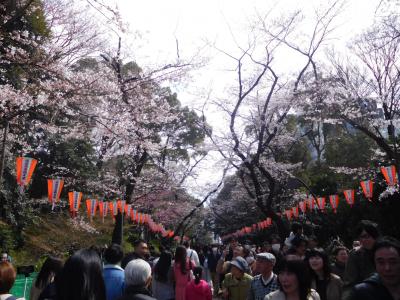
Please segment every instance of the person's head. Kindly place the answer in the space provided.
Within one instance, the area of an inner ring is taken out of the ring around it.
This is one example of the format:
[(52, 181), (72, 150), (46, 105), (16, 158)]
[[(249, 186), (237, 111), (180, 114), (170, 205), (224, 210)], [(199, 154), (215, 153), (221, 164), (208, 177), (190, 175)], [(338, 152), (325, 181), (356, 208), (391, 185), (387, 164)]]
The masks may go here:
[(344, 264), (347, 262), (348, 258), (348, 250), (346, 247), (342, 246), (339, 246), (334, 248), (333, 253), (332, 253), (335, 258), (336, 262), (338, 262)]
[(12, 287), (15, 281), (16, 277), (16, 272), (12, 264), (6, 261), (2, 261), (1, 263), (0, 261), (0, 294), (8, 294)]
[(314, 235), (312, 235), (308, 237), (308, 248), (311, 249), (318, 248), (318, 240), (316, 236)]
[(116, 264), (120, 263), (123, 257), (123, 250), (121, 246), (117, 244), (112, 244), (105, 250), (104, 254), (104, 258), (106, 263), (111, 264)]
[(317, 249), (315, 249), (307, 251), (305, 260), (309, 267), (311, 272), (310, 272), (313, 277), (317, 278), (319, 277), (320, 279), (329, 280), (331, 272), (331, 269), (328, 256), (321, 248), (321, 250)]
[(355, 249), (361, 246), (361, 244), (359, 240), (354, 240), (352, 244), (353, 249)]
[(271, 247), (271, 243), (268, 241), (264, 241), (262, 245), (262, 252), (270, 252), (272, 248)]
[(172, 254), (168, 251), (164, 250), (166, 251), (161, 252), (160, 258), (159, 259), (154, 268), (154, 272), (155, 278), (158, 281), (167, 282), (168, 280), (168, 273), (170, 269), (172, 261)]
[(272, 235), (271, 238), (271, 242), (272, 246), (274, 244), (281, 244), (281, 238), (277, 235)]
[(291, 243), (293, 248), (296, 250), (297, 255), (301, 256), (302, 258), (305, 254), (307, 247), (307, 239), (304, 239), (306, 238), (300, 236), (296, 236), (292, 241)]
[(296, 260), (302, 260), (302, 259), (297, 253), (296, 249), (292, 247), (293, 248), (289, 248), (286, 252), (285, 254), (285, 258), (287, 261)]
[(136, 240), (133, 245), (134, 247), (134, 251), (139, 257), (144, 258), (149, 255), (149, 249), (147, 244), (146, 241), (142, 240)]
[(49, 284), (53, 279), (61, 270), (63, 266), (63, 262), (60, 258), (49, 256), (45, 261), (39, 273), (35, 282), (35, 286), (38, 288), (43, 288)]
[(237, 245), (234, 249), (233, 247), (233, 258), (237, 257), (241, 256), (239, 257), (244, 257), (245, 255), (243, 246), (238, 245), (238, 247)]
[(388, 287), (396, 287), (400, 286), (400, 242), (393, 238), (388, 237), (384, 237), (376, 242), (373, 250), (374, 252), (374, 259), (376, 270), (380, 277), (384, 285)]
[(199, 284), (202, 276), (202, 267), (198, 266), (193, 268), (193, 274), (195, 279), (195, 283), (196, 285)]
[(93, 245), (88, 248), (88, 249), (93, 251), (97, 253), (97, 254), (100, 258), (101, 260), (103, 257), (104, 248), (98, 245)]
[(231, 272), (233, 277), (238, 279), (243, 277), (244, 273), (248, 271), (248, 264), (246, 260), (242, 257), (239, 256), (230, 261), (231, 268)]
[(245, 245), (243, 248), (243, 257), (245, 257), (252, 256), (252, 250), (250, 245)]
[(296, 222), (293, 222), (291, 228), (292, 232), (296, 235), (300, 235), (303, 234), (303, 227), (300, 223)]
[(372, 222), (368, 220), (362, 220), (360, 224), (357, 229), (357, 233), (360, 240), (361, 246), (361, 247), (366, 249), (368, 250), (372, 250), (376, 241), (380, 235), (377, 224)]
[(230, 248), (233, 249), (238, 245), (238, 241), (234, 238), (231, 238), (229, 242)]
[(9, 258), (7, 253), (5, 252), (4, 251), (1, 255), (1, 261), (8, 262), (9, 262)]
[(279, 236), (272, 236), (271, 241), (271, 249), (273, 253), (278, 254), (280, 252), (281, 246), (281, 238), (280, 240)]
[(105, 287), (102, 272), (102, 264), (99, 256), (95, 251), (87, 249), (82, 249), (73, 254), (66, 262), (63, 268), (55, 279), (58, 300), (68, 300), (72, 299), (77, 300), (106, 300)]
[(141, 259), (134, 259), (128, 263), (125, 269), (125, 284), (127, 287), (132, 286), (139, 287), (143, 287), (147, 288), (150, 285), (151, 281), (151, 268), (149, 264), (145, 261)]
[(276, 262), (276, 259), (274, 255), (270, 253), (266, 252), (262, 253), (260, 253), (256, 255), (256, 270), (265, 277), (270, 275)]
[(179, 263), (182, 274), (186, 274), (186, 267), (187, 255), (187, 251), (185, 247), (183, 246), (179, 246), (176, 248), (175, 255), (175, 262), (178, 263)]
[(280, 263), (278, 274), (278, 278), (280, 285), (280, 289), (287, 295), (298, 295), (300, 300), (306, 300), (308, 295), (310, 291), (311, 283), (307, 266), (304, 261), (299, 260), (295, 260), (291, 261), (284, 260)]

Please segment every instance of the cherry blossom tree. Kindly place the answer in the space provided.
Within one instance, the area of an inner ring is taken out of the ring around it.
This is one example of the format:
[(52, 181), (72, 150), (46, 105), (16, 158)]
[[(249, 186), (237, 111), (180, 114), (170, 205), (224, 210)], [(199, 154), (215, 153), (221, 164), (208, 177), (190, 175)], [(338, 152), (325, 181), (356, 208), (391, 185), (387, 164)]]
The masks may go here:
[[(271, 24), (262, 19), (258, 20), (258, 24), (252, 27), (261, 29), (253, 31), (255, 35), (247, 46), (238, 48), (243, 52), (238, 56), (231, 55), (225, 52), (236, 65), (236, 86), (230, 89), (233, 91), (232, 97), (217, 105), (228, 115), (229, 136), (209, 135), (223, 157), (230, 162), (235, 169), (249, 197), (254, 200), (257, 206), (265, 216), (270, 217), (278, 224), (278, 229), (281, 235), (286, 235), (285, 227), (277, 213), (275, 203), (279, 184), (288, 180), (299, 165), (283, 162), (276, 159), (276, 153), (283, 151), (296, 140), (297, 136), (287, 130), (287, 123), (290, 110), (296, 109), (300, 100), (298, 93), (304, 81), (318, 79), (319, 74), (315, 57), (317, 52), (331, 31), (331, 25), (340, 8), (340, 2), (334, 2), (327, 10), (317, 15), (314, 26), (306, 42), (296, 42), (294, 35), (300, 19), (300, 12), (296, 12), (282, 22), (282, 19)], [(303, 57), (305, 62), (303, 66), (296, 70), (297, 74), (293, 77), (286, 78), (278, 72), (278, 66), (274, 64), (274, 58), (282, 47), (288, 47)], [(257, 47), (262, 40), (262, 48)], [(313, 77), (309, 78), (309, 70)]]
[[(140, 67), (134, 62), (122, 57), (121, 38), (115, 52), (107, 50), (111, 48), (104, 44), (103, 36), (89, 18), (68, 1), (19, 1), (18, 7), (0, 6), (9, 15), (0, 29), (6, 38), (1, 40), (2, 61), (1, 70), (0, 116), (4, 120), (0, 172), (0, 183), (4, 165), (11, 166), (15, 155), (28, 154), (50, 158), (53, 154), (48, 152), (58, 143), (69, 147), (68, 143), (86, 147), (85, 168), (90, 169), (91, 175), (82, 181), (80, 170), (69, 170), (60, 159), (57, 166), (43, 166), (41, 171), (48, 176), (67, 176), (66, 188), (78, 185), (88, 193), (110, 199), (122, 195), (130, 202), (137, 202), (137, 206), (173, 223), (174, 211), (183, 210), (176, 217), (186, 214), (191, 205), (197, 205), (195, 200), (188, 201), (186, 196), (178, 197), (179, 201), (163, 198), (162, 193), (175, 194), (182, 186), (206, 153), (200, 146), (204, 137), (202, 126), (198, 125), (196, 113), (185, 107), (181, 107), (176, 95), (163, 86), (168, 82), (180, 80), (196, 65), (196, 61), (185, 61), (181, 58), (156, 68)], [(25, 30), (31, 15), (40, 17), (43, 34)], [(17, 80), (11, 77), (10, 71), (14, 65), (26, 67), (26, 73), (19, 71)], [(157, 198), (157, 206), (147, 206), (144, 199)], [(13, 22), (21, 22), (21, 26), (11, 30), (9, 25)], [(100, 53), (109, 53), (96, 60), (89, 56)], [(116, 12), (112, 11), (116, 22), (120, 20)], [(6, 172), (9, 179), (12, 172), (10, 167)], [(167, 210), (160, 210), (164, 203)], [(30, 75), (33, 70), (36, 77)]]
[(315, 107), (315, 111), (324, 115), (325, 120), (332, 123), (345, 124), (360, 131), (373, 141), (392, 163), (399, 167), (399, 157), (397, 135), (399, 104), (399, 88), (400, 78), (398, 70), (399, 40), (395, 29), (398, 25), (397, 18), (386, 18), (379, 20), (371, 27), (354, 39), (346, 56), (332, 52), (330, 56), (333, 68), (322, 76), (318, 82), (306, 89), (304, 101), (306, 109), (311, 106)]

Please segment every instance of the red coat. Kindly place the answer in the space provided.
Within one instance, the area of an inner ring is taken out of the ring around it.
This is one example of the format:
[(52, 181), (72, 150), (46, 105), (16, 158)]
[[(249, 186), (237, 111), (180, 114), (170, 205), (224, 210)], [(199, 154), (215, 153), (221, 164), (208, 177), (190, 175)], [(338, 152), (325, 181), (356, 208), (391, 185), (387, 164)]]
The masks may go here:
[(186, 286), (185, 299), (188, 300), (212, 300), (212, 294), (211, 289), (209, 285), (206, 281), (202, 280), (200, 280), (199, 284), (195, 284), (194, 280), (193, 280)]

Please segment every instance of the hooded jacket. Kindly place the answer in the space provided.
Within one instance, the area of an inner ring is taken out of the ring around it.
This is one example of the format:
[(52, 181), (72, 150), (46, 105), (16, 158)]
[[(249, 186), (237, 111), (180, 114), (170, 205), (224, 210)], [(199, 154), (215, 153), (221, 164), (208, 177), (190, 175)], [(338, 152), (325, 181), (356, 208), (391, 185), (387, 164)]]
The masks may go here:
[(387, 289), (383, 284), (379, 275), (375, 274), (373, 275), (354, 287), (352, 291), (350, 299), (353, 300), (395, 300)]
[(196, 285), (193, 279), (187, 286), (186, 288), (185, 297), (186, 300), (212, 300), (212, 294), (211, 289), (207, 282), (203, 280), (202, 280), (197, 284)]

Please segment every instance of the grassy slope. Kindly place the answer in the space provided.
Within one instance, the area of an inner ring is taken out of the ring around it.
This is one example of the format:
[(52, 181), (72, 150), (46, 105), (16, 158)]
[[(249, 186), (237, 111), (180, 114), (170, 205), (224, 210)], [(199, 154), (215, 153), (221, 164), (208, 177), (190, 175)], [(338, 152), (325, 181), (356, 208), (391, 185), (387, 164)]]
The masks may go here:
[[(107, 217), (104, 224), (97, 218), (90, 224), (96, 229), (98, 233), (91, 233), (80, 227), (74, 227), (67, 212), (58, 212), (45, 214), (38, 216), (35, 224), (26, 228), (24, 234), (25, 240), (25, 244), (23, 248), (17, 251), (12, 251), (12, 255), (16, 265), (31, 264), (35, 264), (45, 255), (51, 254), (59, 256), (66, 256), (70, 248), (78, 249), (95, 245), (103, 246), (111, 242), (111, 236), (114, 225), (110, 217)], [(89, 223), (87, 219), (84, 220)]]

